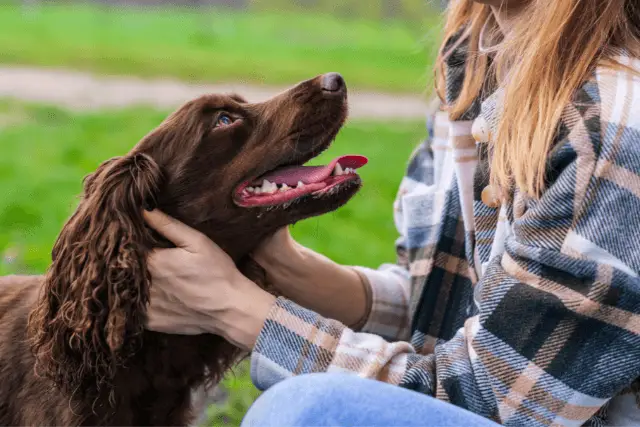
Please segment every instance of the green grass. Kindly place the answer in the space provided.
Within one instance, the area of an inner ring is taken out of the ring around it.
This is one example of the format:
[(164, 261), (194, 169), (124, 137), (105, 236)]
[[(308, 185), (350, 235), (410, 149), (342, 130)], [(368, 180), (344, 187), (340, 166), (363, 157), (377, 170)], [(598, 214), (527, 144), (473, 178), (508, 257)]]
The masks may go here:
[[(92, 171), (105, 159), (126, 153), (138, 140), (161, 121), (167, 114), (144, 108), (107, 112), (78, 114), (43, 106), (33, 106), (12, 102), (0, 102), (0, 238), (0, 274), (15, 272), (42, 272), (49, 265), (51, 247), (64, 222), (75, 207), (83, 176)], [(360, 153), (368, 156), (371, 162), (360, 171), (365, 184), (361, 192), (347, 205), (335, 212), (301, 222), (294, 227), (293, 234), (297, 240), (341, 263), (374, 267), (394, 260), (393, 243), (396, 237), (392, 216), (392, 203), (409, 154), (423, 136), (423, 123), (380, 124), (369, 122), (350, 122), (330, 149), (314, 162), (323, 164), (335, 156), (348, 153)], [(248, 378), (247, 366), (243, 365), (225, 381), (224, 386), (230, 397), (224, 406), (210, 408), (209, 414), (212, 425), (237, 425), (248, 407), (258, 394)]]
[(137, 10), (66, 4), (59, 6), (42, 6), (29, 13), (13, 5), (0, 5), (0, 62), (40, 66), (64, 66), (104, 73), (150, 76), (169, 76), (191, 81), (239, 81), (266, 84), (289, 84), (329, 71), (341, 71), (351, 87), (420, 93), (428, 86), (432, 61), (436, 51), (440, 25), (439, 12), (426, 13), (423, 28), (419, 31), (405, 23), (357, 20), (345, 21), (321, 14), (252, 12), (246, 13), (218, 10), (206, 12), (190, 12), (184, 9), (161, 10), (157, 9)]

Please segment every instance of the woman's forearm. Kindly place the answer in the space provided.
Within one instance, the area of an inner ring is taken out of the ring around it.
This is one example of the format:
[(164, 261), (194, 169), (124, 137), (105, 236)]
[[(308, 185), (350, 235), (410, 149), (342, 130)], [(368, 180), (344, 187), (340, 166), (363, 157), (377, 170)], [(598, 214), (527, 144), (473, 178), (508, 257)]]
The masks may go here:
[[(294, 242), (295, 250), (285, 253), (265, 255), (256, 260), (263, 265), (268, 265), (267, 272), (269, 281), (285, 293), (287, 298), (325, 317), (337, 320), (348, 326), (356, 329), (362, 326), (370, 309), (370, 290), (365, 279), (352, 268), (338, 264), (324, 256), (308, 249)], [(276, 262), (275, 257), (286, 257), (286, 263), (281, 258)]]

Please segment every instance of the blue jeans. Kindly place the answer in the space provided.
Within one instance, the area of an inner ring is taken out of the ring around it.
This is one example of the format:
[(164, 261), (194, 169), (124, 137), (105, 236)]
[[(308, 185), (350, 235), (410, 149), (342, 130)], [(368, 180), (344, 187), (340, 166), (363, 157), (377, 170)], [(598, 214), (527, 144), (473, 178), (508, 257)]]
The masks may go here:
[(328, 426), (407, 427), (411, 426), (430, 427), (493, 427), (498, 426), (494, 422), (453, 405), (416, 392), (376, 381), (363, 379), (354, 375), (322, 373), (318, 374), (304, 375), (285, 380), (272, 387), (259, 397), (246, 415), (242, 423), (242, 427), (265, 426), (281, 427), (298, 426)]

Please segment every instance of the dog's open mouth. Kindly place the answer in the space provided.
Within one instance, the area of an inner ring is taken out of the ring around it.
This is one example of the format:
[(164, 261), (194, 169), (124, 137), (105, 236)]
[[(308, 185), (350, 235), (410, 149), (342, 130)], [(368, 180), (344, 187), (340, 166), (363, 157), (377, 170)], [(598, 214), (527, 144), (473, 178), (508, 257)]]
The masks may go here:
[(284, 204), (306, 195), (313, 195), (320, 196), (347, 182), (361, 180), (355, 170), (365, 165), (369, 161), (366, 157), (359, 155), (347, 155), (336, 158), (326, 166), (291, 166), (278, 168), (252, 181), (246, 182), (237, 188), (235, 196), (236, 203), (242, 207), (270, 206)]

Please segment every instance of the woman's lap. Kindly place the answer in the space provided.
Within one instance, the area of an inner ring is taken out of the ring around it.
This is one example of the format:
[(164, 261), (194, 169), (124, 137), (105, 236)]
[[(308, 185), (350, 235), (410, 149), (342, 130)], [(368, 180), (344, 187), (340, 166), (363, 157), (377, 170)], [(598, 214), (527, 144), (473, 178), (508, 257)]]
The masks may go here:
[(247, 414), (243, 422), (243, 426), (273, 426), (277, 427), (298, 426), (334, 426), (339, 425), (362, 426), (404, 426), (417, 426), (426, 427), (435, 426), (496, 427), (495, 423), (455, 406), (412, 391), (380, 382), (345, 374), (323, 374), (304, 375), (286, 380), (269, 389), (256, 401)]

